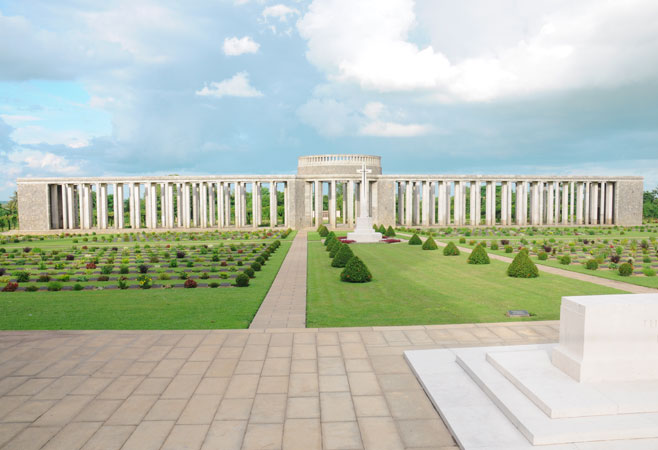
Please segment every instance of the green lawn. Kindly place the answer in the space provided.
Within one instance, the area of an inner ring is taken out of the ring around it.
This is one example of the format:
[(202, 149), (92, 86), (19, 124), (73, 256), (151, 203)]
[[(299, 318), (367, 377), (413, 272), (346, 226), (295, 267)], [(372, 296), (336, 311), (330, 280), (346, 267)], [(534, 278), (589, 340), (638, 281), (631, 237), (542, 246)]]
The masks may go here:
[(455, 257), (444, 257), (441, 251), (423, 251), (420, 247), (404, 244), (352, 244), (354, 252), (367, 264), (374, 277), (372, 283), (352, 284), (339, 281), (340, 269), (330, 267), (330, 258), (320, 242), (308, 242), (307, 327), (316, 327), (436, 324), (494, 322), (520, 319), (508, 319), (504, 314), (511, 309), (527, 309), (533, 316), (528, 320), (545, 320), (558, 319), (561, 296), (575, 295), (614, 294), (622, 291), (550, 274), (543, 274), (537, 279), (515, 279), (506, 276), (507, 263), (492, 260), (490, 265), (474, 266), (466, 263), (466, 254)]
[[(323, 239), (319, 234), (317, 231), (309, 231), (307, 234), (307, 240), (310, 241), (319, 241)], [(346, 231), (336, 231), (334, 230), (335, 235), (338, 237), (346, 237), (349, 231), (345, 230)]]
[(124, 291), (114, 290), (0, 293), (0, 329), (7, 330), (32, 329), (212, 329), (247, 328), (252, 320), (275, 277), (291, 244), (290, 240), (285, 240), (280, 247), (270, 258), (267, 263), (246, 288), (219, 288), (130, 290)]

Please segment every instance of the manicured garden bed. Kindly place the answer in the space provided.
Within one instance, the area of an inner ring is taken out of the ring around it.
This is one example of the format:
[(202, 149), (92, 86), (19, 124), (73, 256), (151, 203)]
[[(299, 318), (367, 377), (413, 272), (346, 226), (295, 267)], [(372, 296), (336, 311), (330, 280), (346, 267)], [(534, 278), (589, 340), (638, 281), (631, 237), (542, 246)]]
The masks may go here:
[(529, 279), (510, 278), (505, 274), (508, 264), (493, 260), (488, 265), (474, 265), (466, 263), (467, 255), (445, 257), (440, 251), (423, 251), (420, 246), (372, 244), (351, 244), (353, 252), (364, 261), (372, 273), (373, 281), (363, 284), (342, 283), (339, 279), (340, 269), (330, 267), (328, 254), (320, 242), (308, 242), (307, 327), (402, 325), (494, 322), (521, 319), (509, 319), (504, 315), (508, 310), (524, 309), (535, 315), (526, 320), (558, 320), (561, 296), (574, 295), (612, 294), (620, 291), (589, 283), (549, 274), (542, 274), (539, 278)]

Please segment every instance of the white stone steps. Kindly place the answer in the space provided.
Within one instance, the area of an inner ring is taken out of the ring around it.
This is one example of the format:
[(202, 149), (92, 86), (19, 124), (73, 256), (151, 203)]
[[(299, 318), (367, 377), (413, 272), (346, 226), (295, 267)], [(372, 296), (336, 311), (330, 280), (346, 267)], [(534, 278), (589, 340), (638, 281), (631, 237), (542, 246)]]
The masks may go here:
[(500, 347), (495, 349), (483, 348), (454, 349), (457, 362), (488, 396), (495, 404), (532, 444), (540, 445), (611, 440), (658, 438), (658, 413), (629, 414), (551, 419), (540, 409), (520, 390), (486, 360), (486, 353), (491, 350), (503, 351), (512, 347)]

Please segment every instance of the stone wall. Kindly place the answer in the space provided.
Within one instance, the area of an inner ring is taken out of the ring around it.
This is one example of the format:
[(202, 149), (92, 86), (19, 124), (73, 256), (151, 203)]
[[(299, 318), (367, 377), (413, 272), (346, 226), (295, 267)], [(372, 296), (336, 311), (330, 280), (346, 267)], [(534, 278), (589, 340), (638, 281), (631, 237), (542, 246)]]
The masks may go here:
[(19, 228), (23, 231), (31, 231), (46, 230), (50, 229), (49, 214), (50, 207), (49, 196), (49, 189), (48, 184), (42, 183), (36, 183), (32, 184), (18, 184), (17, 192), (18, 196), (18, 208)]
[(614, 223), (617, 225), (630, 226), (642, 224), (643, 212), (643, 181), (619, 181), (615, 183), (615, 188), (617, 192), (614, 197)]

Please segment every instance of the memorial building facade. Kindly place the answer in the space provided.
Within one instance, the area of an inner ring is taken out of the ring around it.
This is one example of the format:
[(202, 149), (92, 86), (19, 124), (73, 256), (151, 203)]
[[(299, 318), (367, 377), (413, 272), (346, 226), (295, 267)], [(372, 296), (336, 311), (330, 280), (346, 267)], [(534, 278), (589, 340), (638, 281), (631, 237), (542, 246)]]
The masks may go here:
[[(390, 175), (383, 173), (380, 156), (345, 154), (299, 156), (296, 175), (236, 175), (46, 178), (23, 178), (17, 180), (20, 230), (26, 232), (53, 230), (106, 230), (228, 228), (270, 227), (313, 228), (324, 222), (329, 228), (354, 228), (363, 196), (368, 195), (366, 203), (374, 224), (414, 227), (480, 226), (639, 225), (642, 221), (643, 177), (612, 176), (428, 175)], [(368, 170), (367, 186), (363, 186), (361, 170)], [(270, 197), (263, 208), (265, 194)]]

